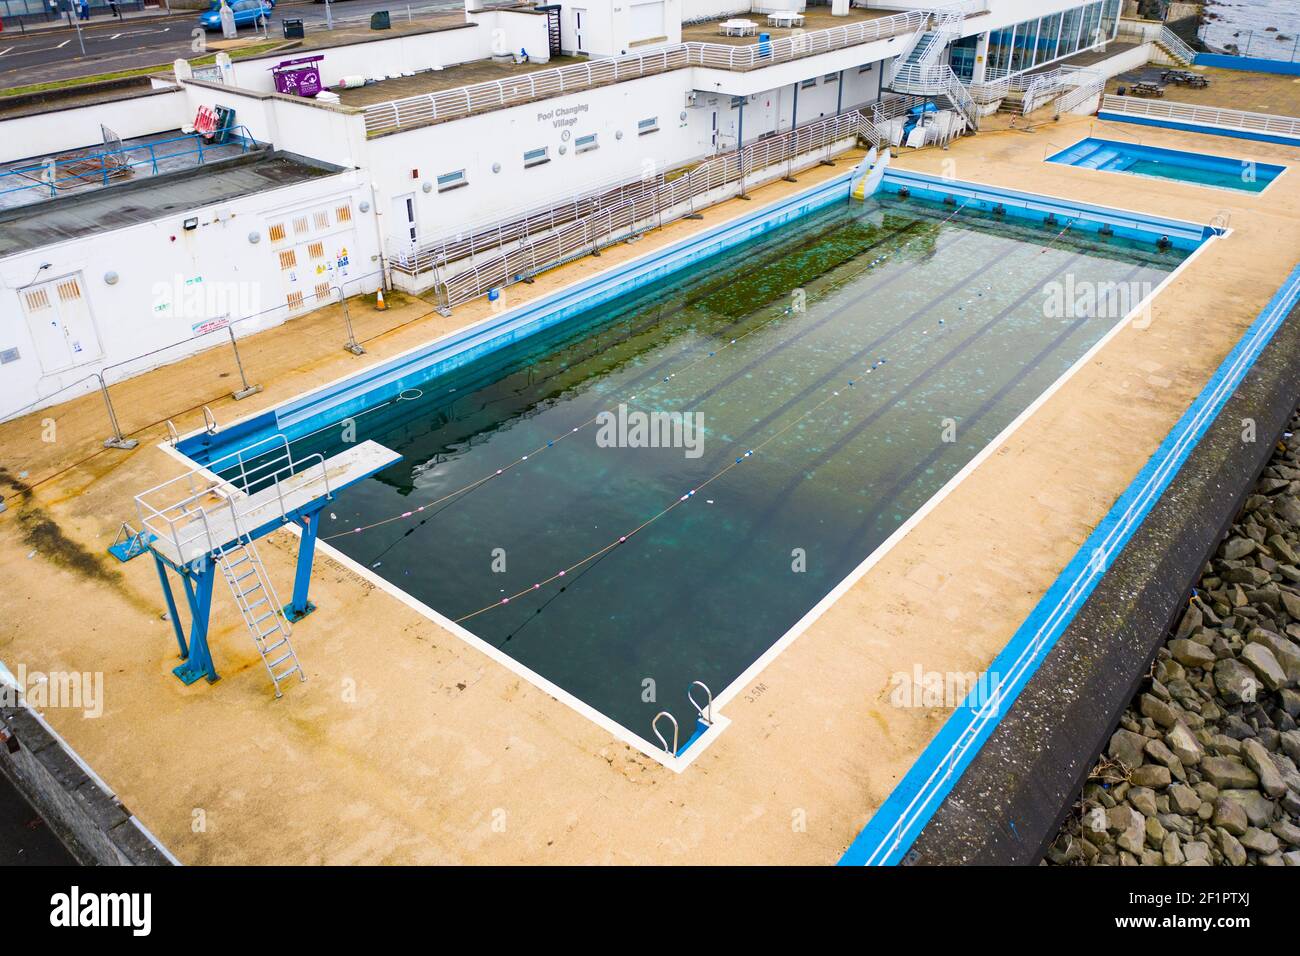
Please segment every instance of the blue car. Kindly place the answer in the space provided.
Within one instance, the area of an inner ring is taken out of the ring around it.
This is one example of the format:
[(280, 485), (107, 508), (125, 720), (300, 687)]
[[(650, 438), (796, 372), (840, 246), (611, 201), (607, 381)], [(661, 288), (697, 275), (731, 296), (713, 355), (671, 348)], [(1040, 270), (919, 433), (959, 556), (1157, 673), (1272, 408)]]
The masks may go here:
[[(255, 24), (265, 11), (268, 16), (274, 5), (274, 0), (229, 0), (237, 27)], [(199, 25), (208, 31), (221, 31), (220, 0), (213, 0), (212, 8), (199, 16)]]

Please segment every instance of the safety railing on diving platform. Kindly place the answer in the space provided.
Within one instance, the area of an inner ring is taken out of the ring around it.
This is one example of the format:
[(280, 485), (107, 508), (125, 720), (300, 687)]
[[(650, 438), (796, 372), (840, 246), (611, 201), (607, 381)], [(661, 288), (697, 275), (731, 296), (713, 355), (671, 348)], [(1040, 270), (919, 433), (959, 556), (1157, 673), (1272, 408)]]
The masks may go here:
[(145, 535), (152, 534), (182, 562), (209, 555), (233, 541), (247, 541), (254, 531), (274, 520), (287, 520), (295, 506), (284, 497), (284, 482), (298, 476), (303, 484), (319, 482), (322, 496), (330, 495), (330, 485), (323, 455), (316, 453), (295, 459), (286, 436), (277, 434), (235, 451), (202, 467), (173, 478), (135, 496), (136, 510)]

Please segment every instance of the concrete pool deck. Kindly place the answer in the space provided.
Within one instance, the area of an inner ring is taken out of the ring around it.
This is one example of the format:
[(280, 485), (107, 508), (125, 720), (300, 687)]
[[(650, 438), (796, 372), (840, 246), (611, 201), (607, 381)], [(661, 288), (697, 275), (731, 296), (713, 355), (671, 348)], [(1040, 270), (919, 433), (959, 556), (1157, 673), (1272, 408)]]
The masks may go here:
[[(1232, 235), (1214, 243), (1157, 298), (1149, 327), (1123, 329), (723, 710), (731, 726), (680, 776), (645, 757), (322, 554), (312, 584), (319, 611), (295, 629), (295, 644), (311, 679), (275, 702), (263, 667), (227, 596), (217, 597), (211, 641), (222, 681), (184, 687), (171, 674), (176, 648), (149, 561), (118, 565), (104, 553), (136, 492), (181, 472), (156, 446), (169, 413), (183, 432), (196, 427), (229, 357), (211, 352), (113, 387), (115, 399), (142, 446), (130, 454), (96, 448), (105, 434), (101, 401), (95, 394), (0, 426), (0, 483), (10, 509), (0, 517), (0, 571), (7, 582), (0, 657), (10, 668), (104, 672), (103, 716), (52, 707), (45, 716), (145, 824), (185, 863), (834, 863), (943, 723), (948, 709), (893, 707), (891, 675), (921, 671), (978, 672), (995, 656), (1291, 270), (1300, 240), (1300, 174), (1291, 169), (1263, 196), (1046, 164), (1042, 158), (1090, 134), (1090, 118), (1067, 118), (1034, 131), (990, 132), (898, 160), (903, 168), (1199, 222), (1227, 213)], [(399, 314), (358, 316), (370, 355), (357, 360), (333, 342), (303, 346), (301, 332), (333, 328), (334, 316), (310, 317), (247, 340), (266, 391), (243, 402), (212, 404), (224, 424), (488, 315), (487, 303), (475, 302), (442, 319), (414, 301)], [(513, 305), (846, 170), (851, 155), (833, 169), (819, 168), (706, 211), (703, 224), (684, 221), (506, 291)], [(1165, 130), (1143, 130), (1144, 143), (1300, 166), (1300, 149)], [(276, 581), (289, 581), (297, 540), (279, 532), (261, 550)], [(56, 441), (40, 440), (45, 418), (57, 422)], [(15, 486), (39, 482), (27, 498)]]

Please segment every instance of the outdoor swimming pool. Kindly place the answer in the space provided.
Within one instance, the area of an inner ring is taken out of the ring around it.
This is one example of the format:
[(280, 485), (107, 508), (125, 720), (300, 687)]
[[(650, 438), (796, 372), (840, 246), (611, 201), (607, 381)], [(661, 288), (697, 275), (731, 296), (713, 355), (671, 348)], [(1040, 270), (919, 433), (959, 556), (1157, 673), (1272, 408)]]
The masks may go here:
[(674, 713), (686, 741), (696, 718), (685, 691), (697, 679), (719, 696), (1173, 270), (1189, 251), (1071, 230), (1071, 221), (1017, 222), (978, 207), (883, 195), (864, 204), (840, 202), (437, 376), (403, 380), (401, 393), (322, 423), (279, 419), (297, 454), (337, 452), (346, 442), (372, 439), (401, 453), (404, 460), (343, 495), (326, 515), (320, 537), (356, 562), (647, 742), (656, 712)]
[(1050, 157), (1048, 161), (1085, 168), (1170, 179), (1199, 185), (1253, 192), (1261, 192), (1286, 169), (1282, 166), (1217, 156), (1187, 152), (1095, 138), (1088, 138)]

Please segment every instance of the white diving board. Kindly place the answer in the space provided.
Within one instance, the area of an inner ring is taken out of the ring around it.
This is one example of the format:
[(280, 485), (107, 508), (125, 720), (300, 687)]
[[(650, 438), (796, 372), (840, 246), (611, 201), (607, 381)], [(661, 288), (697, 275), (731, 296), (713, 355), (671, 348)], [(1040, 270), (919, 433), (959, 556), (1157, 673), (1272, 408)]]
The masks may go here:
[[(249, 468), (238, 453), (152, 489), (136, 497), (137, 509), (146, 532), (157, 536), (150, 547), (176, 568), (205, 557), (274, 523), (283, 523), (314, 502), (327, 498), (399, 461), (401, 455), (369, 439), (327, 459), (317, 454), (294, 463), (284, 442), (284, 452)], [(239, 467), (240, 474), (229, 479), (213, 478), (213, 466), (224, 472)], [(264, 444), (261, 453), (248, 453), (252, 457), (267, 455)]]

